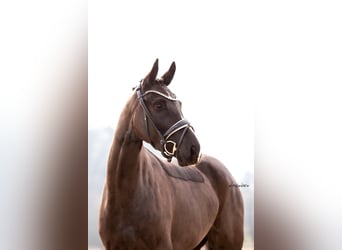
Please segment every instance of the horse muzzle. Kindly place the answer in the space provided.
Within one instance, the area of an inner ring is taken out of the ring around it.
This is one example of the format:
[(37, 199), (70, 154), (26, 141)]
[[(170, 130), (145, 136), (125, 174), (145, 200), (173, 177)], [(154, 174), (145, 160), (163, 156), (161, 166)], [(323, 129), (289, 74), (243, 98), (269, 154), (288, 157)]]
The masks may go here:
[(199, 161), (200, 155), (200, 145), (192, 129), (189, 129), (186, 133), (183, 139), (181, 145), (180, 143), (175, 154), (175, 156), (177, 159), (180, 166), (186, 166), (195, 164)]

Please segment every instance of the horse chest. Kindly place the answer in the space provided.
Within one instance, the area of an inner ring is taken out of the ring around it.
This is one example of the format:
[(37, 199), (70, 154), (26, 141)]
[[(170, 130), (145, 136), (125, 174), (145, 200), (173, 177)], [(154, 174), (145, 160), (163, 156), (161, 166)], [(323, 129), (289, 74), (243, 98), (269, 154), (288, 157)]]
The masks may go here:
[(161, 194), (156, 193), (155, 190), (148, 191), (137, 188), (135, 192), (128, 196), (124, 198), (119, 199), (115, 199), (115, 205), (111, 206), (104, 207), (102, 213), (104, 217), (104, 221), (111, 223), (107, 227), (115, 228), (117, 232), (124, 228), (132, 226), (143, 228), (147, 225), (155, 225), (160, 224), (160, 221), (164, 221), (168, 218), (167, 214), (170, 214), (170, 206), (168, 200), (161, 201)]
[(108, 236), (108, 242), (110, 242), (111, 249), (135, 249), (139, 250), (150, 249), (155, 249), (164, 241), (165, 235), (163, 231), (155, 220), (151, 219), (151, 217), (143, 218), (139, 216), (133, 215), (129, 216), (127, 215), (123, 215), (119, 218), (112, 218), (114, 223), (111, 232)]

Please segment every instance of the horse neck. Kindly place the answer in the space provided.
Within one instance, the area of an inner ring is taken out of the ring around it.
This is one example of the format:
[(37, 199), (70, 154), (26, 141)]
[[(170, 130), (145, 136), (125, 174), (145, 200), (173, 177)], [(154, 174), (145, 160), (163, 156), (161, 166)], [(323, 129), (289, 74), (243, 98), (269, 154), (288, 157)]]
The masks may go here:
[(112, 194), (116, 195), (123, 192), (119, 192), (117, 191), (124, 190), (126, 194), (130, 189), (134, 187), (134, 182), (139, 178), (139, 156), (142, 146), (142, 141), (135, 133), (132, 127), (132, 118), (137, 104), (133, 96), (125, 107), (120, 117), (118, 125), (115, 133), (113, 142), (111, 147), (108, 161), (106, 183), (108, 190), (108, 194)]

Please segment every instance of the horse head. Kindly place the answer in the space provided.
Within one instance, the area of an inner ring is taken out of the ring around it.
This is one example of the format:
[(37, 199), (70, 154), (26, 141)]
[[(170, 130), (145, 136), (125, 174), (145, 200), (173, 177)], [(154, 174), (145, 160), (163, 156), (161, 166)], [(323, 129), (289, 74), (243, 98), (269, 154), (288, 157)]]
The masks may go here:
[(138, 100), (140, 104), (136, 111), (133, 124), (134, 128), (141, 139), (149, 143), (155, 148), (161, 152), (164, 157), (171, 161), (172, 157), (176, 157), (180, 166), (185, 166), (197, 163), (199, 157), (200, 145), (194, 133), (193, 127), (190, 124), (184, 117), (181, 110), (181, 103), (171, 91), (168, 87), (174, 75), (176, 69), (175, 62), (172, 63), (169, 69), (161, 78), (157, 78), (158, 68), (158, 58), (154, 64), (151, 70), (141, 82), (139, 86), (135, 89)]

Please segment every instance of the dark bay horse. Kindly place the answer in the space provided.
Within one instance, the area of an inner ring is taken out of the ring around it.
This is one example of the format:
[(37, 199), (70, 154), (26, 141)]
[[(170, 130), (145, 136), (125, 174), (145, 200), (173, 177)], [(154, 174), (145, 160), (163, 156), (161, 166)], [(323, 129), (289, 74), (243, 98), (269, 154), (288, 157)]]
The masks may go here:
[[(127, 103), (120, 117), (109, 155), (106, 178), (100, 210), (99, 231), (101, 239), (106, 250), (184, 250), (200, 249), (204, 244), (210, 249), (241, 249), (243, 242), (243, 203), (240, 191), (235, 184), (235, 180), (222, 163), (212, 157), (200, 154), (200, 145), (189, 122), (183, 116), (180, 102), (168, 87), (175, 73), (175, 62), (161, 78), (157, 78), (158, 68), (158, 58), (151, 71), (141, 82)], [(155, 156), (142, 145), (144, 140), (161, 152), (164, 157), (170, 161), (172, 157), (176, 157), (178, 165), (164, 161)]]

